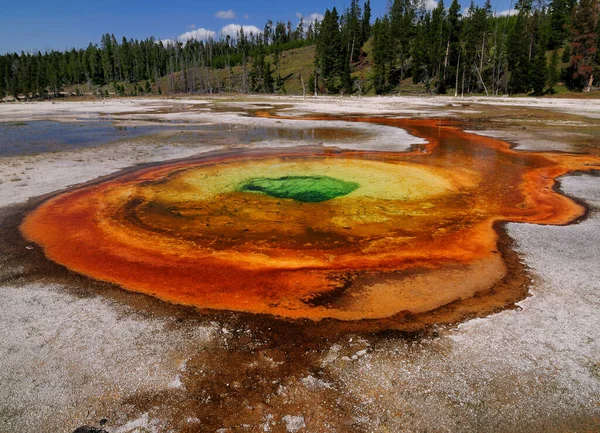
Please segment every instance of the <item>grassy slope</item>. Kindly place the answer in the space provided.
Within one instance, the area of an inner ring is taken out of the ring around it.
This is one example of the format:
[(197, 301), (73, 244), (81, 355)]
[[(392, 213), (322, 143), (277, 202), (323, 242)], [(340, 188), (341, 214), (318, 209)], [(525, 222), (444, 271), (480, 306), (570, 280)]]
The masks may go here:
[[(311, 74), (314, 73), (314, 65), (315, 45), (292, 50), (281, 53), (280, 58), (280, 63), (279, 72), (282, 78), (285, 78), (284, 87), (286, 92), (292, 94), (302, 94), (302, 85), (300, 79), (301, 75), (305, 83), (307, 94), (308, 92), (308, 80)], [(268, 60), (273, 63), (272, 55)]]
[[(308, 82), (310, 75), (314, 73), (314, 65), (315, 45), (285, 51), (280, 55), (279, 73), (285, 84), (276, 92), (297, 95), (302, 95), (302, 86), (300, 78), (302, 75), (308, 93)], [(240, 65), (232, 68), (230, 72), (226, 70), (209, 71), (198, 69), (194, 69), (189, 73), (199, 81), (210, 81), (214, 87), (219, 87), (227, 92), (241, 92), (242, 86), (243, 69)], [(352, 74), (354, 78), (365, 82), (363, 94), (374, 94), (370, 81), (372, 66), (372, 38), (363, 47), (363, 52), (359, 61), (355, 64)], [(568, 91), (564, 85), (559, 84), (555, 88), (556, 94), (547, 96), (552, 97), (569, 97), (585, 99), (593, 99), (600, 98), (600, 92), (585, 93)], [(417, 95), (424, 94), (424, 85), (414, 85), (411, 78), (407, 78), (395, 90), (394, 94), (411, 95)], [(167, 95), (169, 91), (169, 77), (162, 77), (157, 83), (152, 86), (152, 93), (156, 94), (160, 86), (163, 95)], [(176, 83), (183, 83), (183, 74), (179, 72), (173, 75), (172, 82), (175, 83), (174, 93), (182, 92), (181, 84)], [(94, 89), (88, 89), (86, 85), (65, 87), (65, 92), (74, 92), (77, 87), (83, 92), (91, 93)], [(126, 95), (130, 95), (135, 84), (125, 84)], [(273, 55), (266, 58), (272, 64), (272, 68), (275, 78), (277, 74), (274, 67)], [(102, 86), (102, 89), (113, 93), (113, 85)], [(249, 72), (252, 65), (252, 59), (250, 59), (247, 67)], [(453, 90), (448, 88), (448, 94), (452, 96)], [(559, 67), (568, 66), (560, 62)], [(140, 82), (140, 86), (144, 86), (145, 82)], [(552, 53), (548, 52), (548, 59)], [(560, 57), (563, 52), (559, 52)]]
[[(284, 85), (280, 92), (290, 94), (302, 95), (302, 85), (300, 79), (301, 74), (308, 89), (308, 79), (314, 68), (314, 58), (315, 46), (308, 46), (287, 51), (280, 54), (280, 58), (279, 73), (284, 81)], [(228, 92), (230, 88), (232, 92), (240, 92), (242, 88), (243, 66), (236, 66), (231, 69), (231, 73), (225, 69), (213, 71), (209, 71), (209, 80), (214, 85), (218, 84)], [(167, 94), (169, 88), (168, 77), (164, 77), (159, 80), (158, 84), (161, 88), (163, 94)], [(191, 73), (206, 81), (206, 71), (200, 70), (194, 70)], [(272, 54), (265, 59), (271, 63), (274, 77), (277, 75)], [(174, 73), (174, 81), (182, 80), (182, 72)], [(247, 67), (249, 73), (252, 66), (252, 59), (249, 59)], [(153, 92), (157, 90), (157, 86), (154, 86)]]

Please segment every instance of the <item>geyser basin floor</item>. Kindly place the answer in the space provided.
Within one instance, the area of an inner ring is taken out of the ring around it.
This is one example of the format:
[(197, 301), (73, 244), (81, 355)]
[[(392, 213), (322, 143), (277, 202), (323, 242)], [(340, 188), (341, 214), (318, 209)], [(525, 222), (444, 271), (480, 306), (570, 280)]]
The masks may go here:
[[(313, 149), (222, 154), (148, 168), (52, 197), (26, 218), (21, 228), (27, 238), (42, 245), (49, 258), (83, 274), (172, 302), (204, 308), (268, 314), (297, 319), (385, 320), (385, 326), (411, 330), (430, 322), (452, 322), (474, 314), (485, 314), (521, 299), (525, 291), (517, 261), (501, 254), (495, 224), (504, 221), (565, 224), (583, 215), (586, 209), (552, 189), (555, 178), (570, 171), (600, 169), (600, 160), (587, 157), (515, 152), (504, 142), (469, 134), (433, 121), (365, 118), (354, 120), (402, 127), (430, 142), (410, 153), (333, 151)], [(311, 179), (324, 178), (346, 186), (345, 194), (321, 200), (303, 200), (289, 192), (289, 179)], [(282, 179), (288, 179), (285, 194), (273, 194), (282, 190)], [(257, 185), (271, 194), (256, 194)]]
[[(75, 162), (71, 153), (3, 159), (0, 180), (0, 286), (3, 302), (0, 311), (0, 404), (3, 408), (0, 431), (14, 433), (36, 431), (71, 432), (83, 424), (99, 427), (98, 420), (108, 418), (108, 432), (131, 433), (141, 430), (185, 432), (212, 431), (287, 431), (287, 422), (302, 419), (307, 427), (298, 432), (430, 432), (551, 433), (600, 431), (600, 340), (597, 335), (600, 328), (600, 267), (600, 178), (586, 175), (560, 177), (560, 191), (584, 201), (591, 211), (582, 222), (559, 227), (530, 224), (507, 224), (506, 229), (527, 266), (526, 274), (531, 296), (518, 303), (519, 308), (407, 338), (402, 332), (330, 332), (349, 322), (320, 322), (269, 320), (267, 316), (221, 312), (207, 313), (152, 299), (71, 273), (47, 260), (38, 247), (23, 240), (17, 228), (26, 209), (11, 204), (91, 180), (133, 165), (187, 157), (194, 149), (156, 146), (138, 139), (133, 147), (126, 143), (80, 151)], [(452, 109), (468, 118), (479, 109), (492, 119), (512, 104), (544, 105), (552, 109), (570, 104), (600, 141), (600, 125), (590, 125), (583, 115), (600, 112), (600, 102), (525, 98), (495, 98), (489, 106), (480, 106), (475, 99), (393, 97), (369, 98), (307, 98), (307, 105), (289, 97), (299, 110), (327, 113), (349, 110), (371, 115), (390, 112), (418, 115), (424, 105), (447, 113), (451, 101), (471, 107)], [(0, 104), (0, 116), (52, 118), (60, 108), (61, 119), (87, 111), (144, 107), (148, 99), (109, 99), (106, 104), (78, 102)], [(522, 130), (522, 108), (503, 117), (524, 134), (518, 138), (535, 138), (529, 126)], [(389, 128), (373, 125), (383, 149), (396, 149), (402, 140), (379, 135)], [(553, 149), (565, 150), (564, 141), (576, 143), (581, 138), (575, 135), (553, 137)], [(8, 179), (22, 170), (29, 176), (28, 187)], [(299, 128), (303, 121), (271, 121), (284, 128)], [(553, 112), (535, 122), (552, 124)], [(357, 149), (365, 145), (363, 139), (346, 143)], [(581, 126), (561, 126), (564, 132), (577, 132)], [(180, 102), (166, 99), (154, 103), (169, 106)], [(36, 198), (26, 206), (29, 212), (41, 201)], [(496, 124), (485, 121), (480, 126), (496, 130)], [(236, 135), (225, 143), (238, 144)], [(357, 131), (372, 127), (356, 124)], [(264, 99), (276, 103), (283, 99)]]

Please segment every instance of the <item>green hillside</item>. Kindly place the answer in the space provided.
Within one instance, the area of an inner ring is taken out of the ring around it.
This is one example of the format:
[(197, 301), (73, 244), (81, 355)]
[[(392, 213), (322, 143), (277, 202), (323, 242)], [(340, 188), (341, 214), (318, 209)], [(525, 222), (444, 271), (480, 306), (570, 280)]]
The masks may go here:
[(188, 94), (249, 93), (302, 94), (302, 82), (308, 93), (312, 93), (316, 85), (319, 94), (368, 94), (531, 95), (538, 96), (562, 94), (566, 91), (591, 94), (598, 90), (597, 72), (600, 68), (600, 44), (597, 2), (582, 1), (570, 6), (560, 0), (552, 0), (549, 8), (543, 3), (528, 2), (513, 15), (503, 16), (494, 14), (490, 1), (481, 6), (473, 4), (465, 11), (457, 0), (453, 0), (447, 10), (442, 1), (432, 11), (417, 7), (417, 3), (393, 0), (387, 13), (372, 21), (369, 0), (361, 6), (358, 0), (352, 0), (349, 7), (340, 13), (334, 8), (325, 11), (322, 20), (293, 28), (290, 23), (268, 21), (263, 31), (253, 34), (241, 30), (235, 35), (213, 40), (158, 41), (154, 38), (117, 40), (113, 35), (105, 34), (99, 44), (90, 43), (86, 49), (0, 55), (0, 98), (33, 99), (85, 94), (131, 96), (153, 94)]

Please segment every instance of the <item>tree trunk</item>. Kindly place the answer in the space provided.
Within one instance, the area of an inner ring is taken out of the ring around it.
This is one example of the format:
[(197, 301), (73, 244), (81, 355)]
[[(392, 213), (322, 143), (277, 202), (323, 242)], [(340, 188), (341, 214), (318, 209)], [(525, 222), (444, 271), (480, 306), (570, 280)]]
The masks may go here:
[(352, 44), (350, 54), (350, 67), (352, 67), (353, 59), (353, 54), (355, 42), (355, 36), (353, 33), (353, 37)]
[(482, 40), (482, 46), (480, 64), (480, 70), (483, 70), (483, 64), (485, 48), (485, 36), (486, 36), (485, 32), (484, 32)]
[(585, 86), (584, 87), (583, 92), (590, 92), (593, 84), (594, 78), (594, 76), (592, 75), (590, 75), (589, 79)]
[(457, 97), (458, 93), (458, 82), (459, 78), (460, 60), (460, 56), (461, 54), (459, 50), (459, 54), (457, 64), (456, 72), (455, 87), (455, 98)]
[(448, 65), (450, 48), (450, 41), (448, 38), (447, 42), (447, 46), (445, 54), (444, 65), (444, 69), (446, 69)]
[(242, 89), (243, 93), (247, 93), (247, 70), (246, 59), (246, 55), (247, 54), (243, 53), (243, 68), (242, 85)]
[(474, 66), (475, 68), (482, 85), (485, 91), (487, 97), (488, 96), (489, 96), (487, 88), (480, 73), (479, 69), (478, 69), (476, 64), (474, 64)]

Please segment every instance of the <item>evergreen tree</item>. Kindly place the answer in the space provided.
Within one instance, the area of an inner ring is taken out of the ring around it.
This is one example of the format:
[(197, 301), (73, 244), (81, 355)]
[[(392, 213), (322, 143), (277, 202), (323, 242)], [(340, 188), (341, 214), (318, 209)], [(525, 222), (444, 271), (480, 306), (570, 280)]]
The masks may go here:
[(440, 95), (446, 93), (445, 76), (445, 56), (447, 44), (447, 38), (446, 11), (443, 0), (440, 0), (435, 8), (432, 12), (431, 30), (429, 39), (430, 51), (430, 67), (435, 69), (431, 71), (431, 75), (435, 76), (437, 81), (436, 90)]
[(39, 96), (40, 99), (45, 99), (47, 91), (46, 90), (48, 85), (46, 71), (47, 68), (45, 59), (42, 53), (38, 52), (36, 58), (37, 66), (35, 82), (35, 91)]
[(549, 12), (550, 34), (548, 46), (549, 49), (554, 50), (563, 46), (569, 35), (569, 30), (572, 12), (575, 5), (575, 0), (551, 0), (549, 6)]
[(276, 43), (284, 44), (288, 42), (289, 40), (287, 29), (285, 23), (279, 21), (276, 23), (274, 39)]
[(4, 98), (6, 95), (6, 80), (8, 75), (7, 73), (8, 61), (6, 57), (4, 56), (0, 56), (0, 99)]
[(294, 35), (294, 39), (297, 40), (303, 40), (304, 38), (305, 31), (304, 26), (304, 18), (300, 16), (300, 19), (295, 31)]
[(244, 31), (243, 27), (241, 27), (238, 34), (238, 41), (237, 45), (242, 54), (242, 64), (243, 68), (242, 83), (242, 92), (245, 93), (248, 91), (247, 74), (247, 65), (248, 43)]
[(265, 62), (263, 66), (263, 82), (262, 91), (265, 93), (272, 93), (274, 90), (274, 81), (272, 73), (271, 66), (270, 62), (266, 61)]
[(132, 57), (131, 53), (130, 44), (125, 37), (123, 37), (121, 46), (119, 52), (119, 61), (122, 73), (121, 79), (122, 79), (128, 82), (132, 80)]
[(415, 10), (414, 5), (411, 0), (394, 0), (390, 9), (390, 34), (394, 48), (393, 52), (394, 56), (395, 69), (389, 72), (394, 75), (390, 77), (390, 81), (400, 84), (404, 78), (410, 54), (410, 46), (414, 33)]
[(564, 63), (570, 63), (571, 57), (571, 48), (570, 44), (566, 44), (564, 48), (561, 60)]
[(487, 90), (484, 79), (489, 79), (490, 72), (489, 67), (490, 56), (489, 51), (492, 44), (490, 38), (492, 32), (490, 27), (492, 15), (491, 4), (488, 0), (483, 7), (475, 6), (472, 1), (467, 16), (463, 20), (460, 45), (463, 50), (461, 62), (463, 75), (462, 87), (466, 87), (467, 91), (478, 90)]
[(335, 93), (341, 88), (341, 73), (343, 70), (343, 64), (346, 60), (345, 52), (343, 50), (339, 26), (339, 17), (335, 6), (331, 11), (326, 10), (324, 17), (320, 26), (316, 49), (317, 54), (316, 61), (326, 89), (330, 93)]
[(598, 0), (581, 0), (576, 8), (573, 16), (571, 32), (571, 42), (572, 54), (570, 68), (573, 80), (573, 86), (583, 90), (585, 92), (589, 92), (593, 83), (594, 77), (594, 71), (598, 66), (596, 59), (598, 32), (598, 11), (599, 5)]
[(547, 93), (554, 94), (555, 92), (554, 87), (558, 84), (560, 77), (560, 72), (558, 66), (559, 57), (558, 52), (555, 48), (552, 53), (548, 70), (548, 79), (547, 83), (549, 88)]
[(104, 82), (106, 83), (114, 81), (115, 76), (114, 73), (114, 52), (111, 35), (107, 34), (103, 35), (101, 40), (102, 54), (102, 65), (104, 76)]
[(259, 44), (254, 54), (252, 66), (249, 76), (251, 91), (259, 93), (271, 93), (274, 89), (274, 80), (272, 74), (270, 62), (265, 61), (265, 50), (263, 45)]
[(273, 33), (273, 21), (269, 19), (266, 23), (264, 27), (263, 34), (263, 43), (267, 45), (272, 41)]
[(373, 27), (373, 74), (372, 78), (374, 88), (377, 94), (389, 93), (391, 86), (390, 80), (393, 58), (392, 51), (391, 28), (388, 17), (384, 15), (383, 19), (377, 19)]
[(425, 82), (428, 91), (429, 89), (430, 70), (429, 55), (430, 47), (428, 37), (431, 31), (431, 20), (430, 13), (425, 10), (424, 2), (417, 11), (417, 22), (415, 28), (415, 37), (411, 47), (412, 69), (412, 78), (414, 84)]
[(545, 44), (540, 43), (537, 49), (537, 53), (532, 63), (532, 67), (530, 70), (530, 81), (534, 96), (540, 96), (543, 94), (543, 90), (546, 84), (548, 77), (548, 73), (547, 62), (545, 52)]
[(370, 0), (366, 0), (364, 4), (363, 10), (363, 14), (361, 22), (362, 38), (362, 45), (368, 40), (371, 35), (371, 11)]
[(19, 91), (24, 94), (25, 97), (28, 101), (31, 91), (31, 60), (29, 55), (26, 55), (22, 52), (20, 57), (21, 61), (19, 73)]
[(509, 90), (513, 93), (523, 93), (529, 91), (530, 87), (529, 79), (530, 75), (530, 47), (532, 35), (530, 29), (531, 0), (519, 0), (517, 7), (519, 11), (514, 28), (509, 34), (508, 50), (508, 64), (511, 74), (509, 84)]
[(8, 83), (8, 89), (10, 94), (16, 99), (18, 99), (20, 91), (19, 79), (20, 73), (21, 63), (17, 55), (15, 54), (11, 62), (10, 67), (10, 73)]
[(453, 0), (448, 11), (447, 19), (448, 33), (445, 63), (445, 69), (446, 85), (455, 85), (455, 78), (457, 75), (460, 61), (461, 49), (460, 39), (462, 22), (461, 22), (460, 5), (457, 0)]
[(346, 12), (342, 26), (342, 36), (345, 47), (344, 48), (348, 53), (348, 61), (349, 65), (356, 61), (359, 57), (360, 49), (363, 43), (363, 35), (361, 15), (361, 10), (359, 6), (358, 0), (351, 0), (351, 8)]

